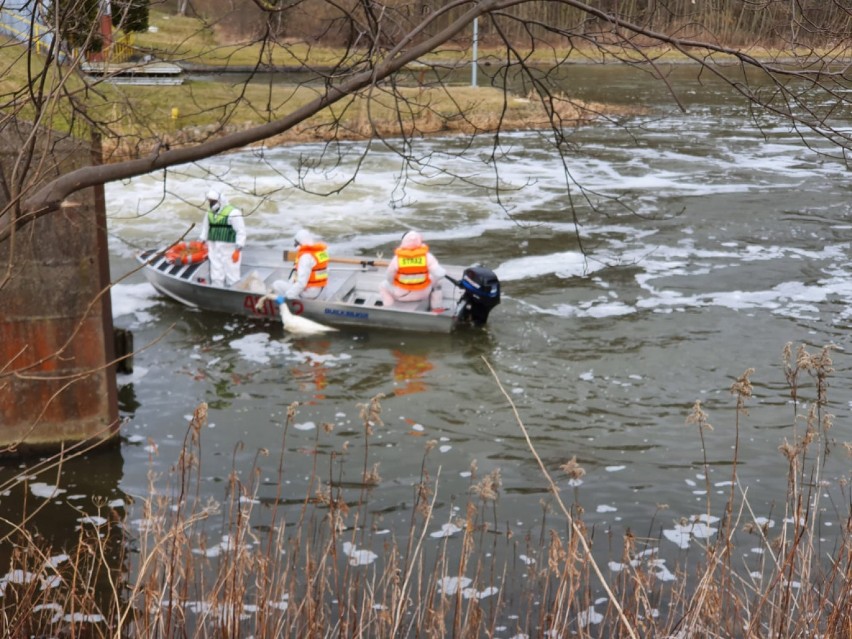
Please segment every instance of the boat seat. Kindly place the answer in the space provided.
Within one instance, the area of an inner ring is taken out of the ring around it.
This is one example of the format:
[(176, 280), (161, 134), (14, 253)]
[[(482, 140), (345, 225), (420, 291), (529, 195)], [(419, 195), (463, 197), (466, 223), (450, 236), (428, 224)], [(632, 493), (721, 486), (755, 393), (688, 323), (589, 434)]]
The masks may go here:
[(381, 296), (378, 294), (366, 293), (354, 291), (350, 293), (349, 302), (356, 305), (370, 307), (381, 307), (383, 304)]
[[(354, 288), (354, 276), (350, 276), (343, 278), (333, 278), (330, 282), (322, 291), (317, 299), (342, 299), (349, 295)], [(273, 283), (277, 280), (288, 281), (292, 273), (292, 268), (279, 268), (272, 271), (272, 273), (266, 277), (264, 281), (268, 289), (272, 290)]]
[(263, 280), (271, 291), (272, 284), (277, 280), (282, 280), (287, 281), (293, 268), (276, 268)]

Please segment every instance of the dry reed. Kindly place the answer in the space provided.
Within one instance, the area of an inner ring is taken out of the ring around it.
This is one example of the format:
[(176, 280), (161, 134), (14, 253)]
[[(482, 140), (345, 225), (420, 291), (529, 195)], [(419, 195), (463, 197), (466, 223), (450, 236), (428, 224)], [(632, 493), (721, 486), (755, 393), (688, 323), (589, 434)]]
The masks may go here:
[[(380, 395), (360, 406), (365, 444), (359, 482), (344, 482), (345, 450), (329, 454), (327, 469), (316, 454), (306, 493), (297, 505), (285, 502), (281, 489), (287, 466), (286, 439), (299, 410), (297, 402), (290, 406), (283, 426), (276, 498), (261, 500), (259, 463), (270, 451), (259, 450), (249, 471), (233, 467), (220, 504), (204, 497), (199, 459), (208, 408), (203, 403), (195, 410), (176, 466), (164, 477), (151, 474), (149, 495), (136, 507), (142, 523), (134, 531), (105, 503), (99, 526), (83, 526), (64, 552), (49, 548), (24, 526), (15, 527), (14, 547), (0, 600), (0, 634), (5, 637), (507, 637), (715, 637), (852, 637), (852, 551), (849, 509), (832, 504), (839, 523), (829, 549), (821, 537), (824, 463), (834, 450), (827, 395), (832, 368), (830, 347), (814, 353), (788, 346), (783, 355), (792, 408), (792, 434), (778, 446), (788, 465), (786, 501), (779, 530), (755, 513), (738, 475), (740, 427), (752, 396), (750, 368), (731, 385), (735, 408), (731, 487), (722, 506), (707, 499), (705, 515), (680, 524), (707, 542), (684, 553), (672, 574), (663, 569), (658, 538), (626, 532), (604, 571), (600, 564), (607, 551), (584, 522), (582, 507), (564, 501), (510, 397), (493, 374), (551, 488), (539, 536), (516, 537), (500, 527), (498, 510), (503, 482), (498, 468), (482, 476), (473, 464), (468, 496), (449, 510), (437, 508), (441, 471), (429, 457), (436, 443), (426, 443), (412, 497), (408, 530), (381, 535), (369, 507), (371, 491), (382, 480), (369, 455), (369, 440), (382, 424)], [(704, 431), (711, 429), (706, 412), (697, 402), (685, 420), (697, 426), (707, 474)], [(734, 560), (738, 546), (760, 547), (763, 566), (748, 569)], [(585, 470), (575, 456), (553, 470), (566, 474), (576, 493)], [(701, 537), (696, 528), (714, 524), (713, 512), (721, 513), (717, 535)], [(333, 428), (317, 428), (317, 442)], [(438, 526), (444, 536), (427, 533)]]

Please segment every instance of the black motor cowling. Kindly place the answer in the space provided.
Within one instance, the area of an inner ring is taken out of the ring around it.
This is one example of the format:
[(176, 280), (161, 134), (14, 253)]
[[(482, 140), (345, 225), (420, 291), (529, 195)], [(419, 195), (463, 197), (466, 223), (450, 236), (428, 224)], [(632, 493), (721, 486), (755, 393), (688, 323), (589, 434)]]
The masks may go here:
[(462, 307), (458, 315), (459, 321), (469, 321), (478, 326), (484, 325), (487, 321), (490, 311), (500, 303), (500, 281), (494, 272), (483, 266), (475, 265), (465, 269), (463, 276), (457, 284), (464, 292), (460, 301)]

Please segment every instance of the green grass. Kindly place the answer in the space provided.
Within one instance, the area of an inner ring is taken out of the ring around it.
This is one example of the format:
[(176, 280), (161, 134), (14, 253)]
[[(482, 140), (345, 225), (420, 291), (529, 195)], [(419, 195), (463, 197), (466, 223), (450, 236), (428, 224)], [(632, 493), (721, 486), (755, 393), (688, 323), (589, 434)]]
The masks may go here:
[[(317, 97), (317, 89), (308, 86), (254, 83), (236, 84), (190, 80), (179, 86), (135, 86), (100, 83), (91, 91), (81, 77), (66, 68), (48, 68), (45, 95), (60, 94), (52, 89), (59, 86), (77, 99), (90, 118), (103, 124), (101, 135), (109, 152), (122, 149), (121, 157), (144, 153), (164, 140), (173, 145), (194, 143), (208, 137), (278, 119)], [(338, 137), (359, 138), (378, 134), (391, 136), (454, 132), (492, 131), (499, 125), (505, 129), (549, 126), (548, 116), (537, 100), (505, 95), (499, 90), (485, 87), (439, 86), (430, 68), (424, 65), (398, 75), (402, 87), (393, 98), (382, 90), (345, 100), (281, 137), (277, 142)], [(325, 66), (338, 63), (345, 51), (299, 43), (272, 44), (262, 49), (259, 43), (221, 43), (216, 29), (203, 20), (152, 10), (150, 20), (153, 30), (133, 36), (137, 53), (149, 53), (160, 59), (212, 67), (252, 67), (261, 62), (272, 67)], [(37, 119), (29, 89), (36, 84), (29, 79), (41, 72), (43, 63), (38, 55), (28, 57), (25, 47), (7, 41), (0, 49), (0, 93), (6, 114), (13, 111), (24, 120)], [(640, 53), (614, 47), (612, 54), (603, 49), (575, 49), (540, 47), (524, 54), (528, 63), (545, 65), (563, 62), (615, 62), (615, 53), (636, 61), (644, 55), (659, 62), (684, 60), (684, 55), (663, 47), (648, 47)], [(76, 136), (88, 137), (89, 131), (84, 119), (72, 117), (70, 101), (63, 95), (37, 117), (56, 131), (68, 132), (74, 124)], [(470, 52), (448, 45), (420, 59), (421, 64), (453, 65), (469, 62)], [(505, 50), (480, 46), (479, 60), (499, 63), (505, 56)], [(563, 113), (565, 123), (588, 121), (574, 110)], [(768, 59), (779, 52), (754, 47), (749, 54)], [(608, 111), (605, 106), (595, 105), (597, 111)]]
[(299, 67), (304, 65), (323, 66), (337, 63), (343, 54), (342, 50), (320, 46), (310, 46), (306, 43), (280, 44), (271, 43), (262, 49), (260, 44), (252, 42), (240, 43), (222, 43), (217, 41), (215, 30), (201, 18), (179, 16), (151, 9), (149, 23), (153, 30), (133, 35), (136, 48), (147, 51), (164, 60), (217, 67), (232, 67), (253, 66), (261, 62), (268, 65), (280, 67)]

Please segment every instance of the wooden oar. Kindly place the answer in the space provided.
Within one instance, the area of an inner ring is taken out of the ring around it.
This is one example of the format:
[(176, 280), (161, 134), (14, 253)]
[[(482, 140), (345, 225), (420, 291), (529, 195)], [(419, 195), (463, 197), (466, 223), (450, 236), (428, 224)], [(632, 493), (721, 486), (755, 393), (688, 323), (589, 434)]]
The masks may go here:
[[(376, 258), (357, 258), (335, 257), (329, 256), (329, 262), (332, 263), (353, 264), (368, 267), (388, 267), (389, 261)], [(297, 254), (295, 251), (287, 251), (284, 256), (286, 262), (294, 262)]]

